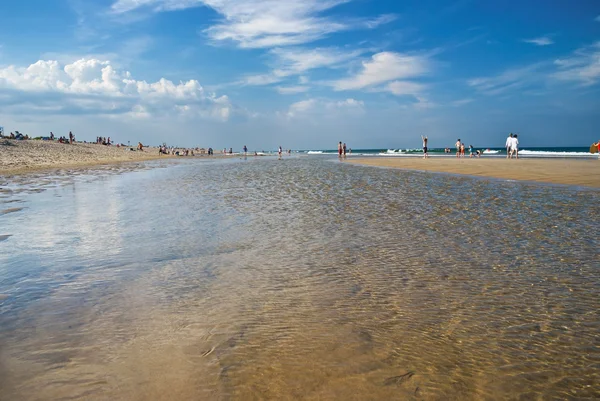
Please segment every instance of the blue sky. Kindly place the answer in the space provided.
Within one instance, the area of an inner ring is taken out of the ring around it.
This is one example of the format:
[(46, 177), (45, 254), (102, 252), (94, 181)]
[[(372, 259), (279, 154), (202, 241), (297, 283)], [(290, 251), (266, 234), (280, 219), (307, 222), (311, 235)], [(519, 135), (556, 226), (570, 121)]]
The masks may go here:
[(63, 134), (72, 129), (81, 141), (107, 135), (121, 142), (169, 143), (184, 146), (204, 146), (261, 149), (287, 148), (302, 149), (333, 148), (340, 139), (353, 148), (420, 147), (420, 134), (429, 135), (431, 147), (450, 147), (458, 137), (475, 146), (502, 146), (508, 132), (518, 132), (523, 146), (585, 146), (600, 138), (600, 2), (593, 0), (450, 1), (324, 0), (12, 0), (0, 2), (0, 124), (10, 131), (18, 130), (35, 135)]

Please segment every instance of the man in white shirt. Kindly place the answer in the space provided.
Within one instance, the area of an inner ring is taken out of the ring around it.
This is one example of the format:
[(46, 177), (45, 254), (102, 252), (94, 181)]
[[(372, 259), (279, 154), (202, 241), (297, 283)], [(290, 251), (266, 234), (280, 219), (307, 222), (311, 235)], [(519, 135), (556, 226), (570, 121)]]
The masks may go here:
[(511, 133), (510, 132), (509, 136), (506, 141), (505, 145), (507, 157), (508, 158), (510, 157), (510, 153), (512, 145), (513, 134)]
[(517, 138), (518, 136), (515, 134), (511, 139), (511, 145), (510, 149), (511, 159), (513, 155), (514, 155), (517, 160), (518, 158), (518, 148), (519, 142)]

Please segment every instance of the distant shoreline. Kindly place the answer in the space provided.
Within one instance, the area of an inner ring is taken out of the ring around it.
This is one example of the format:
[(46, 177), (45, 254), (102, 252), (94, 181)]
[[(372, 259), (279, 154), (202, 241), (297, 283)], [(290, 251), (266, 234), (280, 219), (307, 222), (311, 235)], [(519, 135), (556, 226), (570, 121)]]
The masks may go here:
[(505, 158), (471, 158), (467, 157), (458, 160), (450, 157), (425, 159), (413, 157), (407, 158), (386, 158), (382, 157), (347, 159), (349, 163), (362, 165), (455, 174), (471, 176), (487, 177), (500, 179), (541, 182), (545, 183), (582, 186), (600, 188), (600, 160), (552, 158), (548, 159), (533, 158), (514, 160), (509, 160)]

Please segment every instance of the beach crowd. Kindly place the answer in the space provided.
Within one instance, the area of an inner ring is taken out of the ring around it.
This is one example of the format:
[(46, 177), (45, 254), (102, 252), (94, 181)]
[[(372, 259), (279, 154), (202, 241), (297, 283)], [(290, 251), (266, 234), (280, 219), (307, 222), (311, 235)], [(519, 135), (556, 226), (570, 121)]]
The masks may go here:
[[(507, 158), (513, 158), (518, 159), (519, 143), (517, 134), (510, 133), (506, 141), (505, 145), (507, 156)], [(457, 158), (464, 158), (467, 147), (465, 143), (458, 138), (455, 144)], [(423, 154), (423, 158), (429, 158), (428, 149), (428, 137), (421, 134)], [(472, 144), (468, 146), (470, 158), (476, 157), (479, 158), (483, 154), (482, 150), (474, 148)], [(450, 154), (452, 149), (448, 148), (444, 148), (444, 154)]]

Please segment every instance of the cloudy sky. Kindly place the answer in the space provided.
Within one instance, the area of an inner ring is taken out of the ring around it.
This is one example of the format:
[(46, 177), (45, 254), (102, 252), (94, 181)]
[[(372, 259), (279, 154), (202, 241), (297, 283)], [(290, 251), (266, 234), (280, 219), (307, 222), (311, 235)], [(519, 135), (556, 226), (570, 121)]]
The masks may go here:
[(80, 140), (90, 140), (101, 134), (123, 142), (168, 143), (173, 145), (273, 149), (280, 145), (296, 149), (334, 148), (340, 139), (353, 148), (420, 147), (420, 134), (429, 135), (432, 148), (450, 146), (458, 137), (475, 146), (502, 146), (507, 132), (519, 132), (523, 146), (587, 145), (600, 137), (600, 2), (593, 0), (519, 0), (493, 1), (469, 0), (73, 0), (8, 0), (0, 2), (0, 126), (34, 135), (65, 134), (71, 129)]

